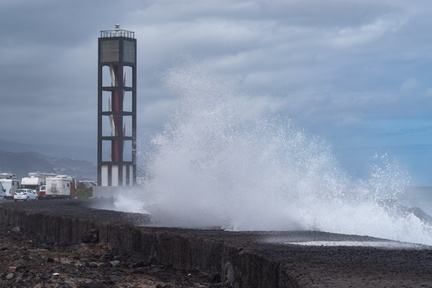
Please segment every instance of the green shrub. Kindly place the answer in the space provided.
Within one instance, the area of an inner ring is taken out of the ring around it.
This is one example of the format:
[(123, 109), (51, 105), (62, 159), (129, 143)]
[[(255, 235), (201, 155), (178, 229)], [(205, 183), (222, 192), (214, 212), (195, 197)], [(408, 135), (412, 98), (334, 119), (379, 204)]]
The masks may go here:
[(76, 197), (79, 198), (83, 198), (85, 199), (90, 198), (94, 195), (92, 195), (92, 191), (89, 189), (85, 189), (81, 188), (76, 190)]

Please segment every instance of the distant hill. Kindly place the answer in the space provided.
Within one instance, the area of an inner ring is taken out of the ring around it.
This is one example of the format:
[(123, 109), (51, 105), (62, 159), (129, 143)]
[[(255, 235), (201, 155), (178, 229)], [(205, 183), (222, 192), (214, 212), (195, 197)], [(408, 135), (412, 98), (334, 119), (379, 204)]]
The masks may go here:
[(18, 179), (20, 179), (28, 175), (29, 172), (46, 172), (59, 174), (63, 174), (74, 177), (78, 180), (95, 180), (97, 177), (97, 171), (96, 164), (89, 161), (79, 160), (75, 160), (64, 158), (49, 157), (35, 152), (12, 152), (0, 150), (0, 172), (9, 172), (15, 174)]
[(70, 147), (43, 145), (37, 145), (0, 139), (0, 172), (8, 172), (13, 173), (20, 179), (28, 175), (29, 172), (42, 172), (62, 174), (74, 177), (78, 180), (96, 180), (97, 176), (96, 155), (96, 149), (90, 149), (79, 147)]
[(96, 164), (89, 161), (81, 160), (73, 160), (65, 158), (48, 158), (48, 161), (53, 165), (55, 173), (60, 174), (69, 175), (79, 180), (88, 180), (97, 181), (97, 168)]
[(94, 149), (80, 147), (70, 146), (37, 145), (6, 140), (0, 138), (0, 150), (3, 151), (19, 153), (26, 152), (30, 152), (35, 153), (49, 157), (58, 158), (65, 158), (77, 160), (83, 160), (92, 162), (96, 162), (96, 144)]

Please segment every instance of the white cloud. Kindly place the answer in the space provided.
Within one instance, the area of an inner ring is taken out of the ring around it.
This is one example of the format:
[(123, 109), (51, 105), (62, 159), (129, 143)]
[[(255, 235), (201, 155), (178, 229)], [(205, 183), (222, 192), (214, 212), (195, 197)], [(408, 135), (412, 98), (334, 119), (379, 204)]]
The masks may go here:
[(340, 48), (348, 48), (352, 46), (364, 45), (376, 40), (382, 37), (387, 33), (395, 32), (403, 23), (403, 20), (392, 19), (396, 17), (383, 17), (375, 20), (371, 23), (367, 23), (363, 25), (356, 27), (345, 27), (337, 30), (335, 34), (330, 36), (330, 41), (335, 47)]

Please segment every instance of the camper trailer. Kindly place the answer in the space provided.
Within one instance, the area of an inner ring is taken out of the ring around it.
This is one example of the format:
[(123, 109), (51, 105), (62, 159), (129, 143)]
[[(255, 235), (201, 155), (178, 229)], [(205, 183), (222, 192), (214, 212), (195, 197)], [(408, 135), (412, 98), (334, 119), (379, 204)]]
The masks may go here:
[(15, 174), (9, 173), (0, 173), (0, 182), (5, 190), (5, 194), (6, 199), (13, 199), (14, 194), (16, 190), (20, 188), (20, 181), (16, 178)]
[(39, 192), (41, 186), (46, 184), (46, 178), (49, 177), (53, 177), (57, 175), (53, 173), (32, 172), (30, 172), (27, 177), (22, 178), (21, 181), (21, 188), (26, 188), (30, 189), (35, 190)]
[(54, 176), (46, 177), (46, 185), (40, 187), (39, 195), (39, 199), (63, 198), (71, 198), (75, 197), (75, 193), (76, 189), (75, 184), (75, 179), (69, 176), (65, 175), (58, 175)]
[(4, 201), (5, 201), (6, 197), (6, 190), (7, 189), (3, 188), (1, 181), (0, 184), (0, 203)]

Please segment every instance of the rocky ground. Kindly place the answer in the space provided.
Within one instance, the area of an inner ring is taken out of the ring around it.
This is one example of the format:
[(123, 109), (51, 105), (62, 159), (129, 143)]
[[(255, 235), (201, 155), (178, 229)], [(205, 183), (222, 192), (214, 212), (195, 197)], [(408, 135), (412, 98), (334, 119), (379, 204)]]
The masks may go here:
[(219, 275), (204, 275), (196, 271), (189, 271), (179, 270), (169, 266), (158, 266), (151, 263), (135, 262), (126, 255), (119, 255), (102, 245), (89, 242), (77, 244), (65, 243), (55, 243), (38, 238), (31, 231), (18, 227), (0, 225), (0, 287), (19, 287), (46, 288), (50, 287), (63, 288), (94, 288), (117, 287), (155, 287), (159, 288), (178, 287), (224, 287), (219, 281)]

